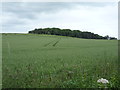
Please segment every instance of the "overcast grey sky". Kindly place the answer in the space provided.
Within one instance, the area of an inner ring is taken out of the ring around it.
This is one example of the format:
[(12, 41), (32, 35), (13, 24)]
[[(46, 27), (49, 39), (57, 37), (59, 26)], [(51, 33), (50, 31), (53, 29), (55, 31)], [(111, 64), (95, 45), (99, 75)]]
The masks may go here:
[(1, 15), (2, 19), (2, 32), (16, 33), (27, 33), (27, 32), (36, 28), (56, 27), (61, 28), (65, 28), (74, 30), (89, 31), (103, 36), (108, 35), (115, 37), (118, 37), (118, 7), (117, 2), (111, 2), (105, 3), (107, 2), (99, 2), (101, 3), (95, 2), (74, 2), (76, 3), (70, 2), (10, 2), (12, 3), (10, 3), (6, 2), (2, 3), (2, 16)]

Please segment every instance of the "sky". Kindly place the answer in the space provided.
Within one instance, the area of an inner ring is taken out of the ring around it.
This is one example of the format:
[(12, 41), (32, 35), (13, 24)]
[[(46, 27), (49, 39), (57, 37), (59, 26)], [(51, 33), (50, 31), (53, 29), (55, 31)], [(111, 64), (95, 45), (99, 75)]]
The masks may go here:
[(2, 5), (2, 14), (0, 14), (0, 18), (2, 18), (2, 22), (0, 20), (0, 23), (2, 23), (2, 31), (4, 33), (28, 33), (28, 31), (33, 30), (36, 28), (45, 28), (50, 27), (50, 28), (54, 27), (64, 29), (70, 29), (74, 30), (87, 31), (104, 36), (108, 35), (112, 37), (118, 37), (118, 3), (116, 2), (3, 2)]

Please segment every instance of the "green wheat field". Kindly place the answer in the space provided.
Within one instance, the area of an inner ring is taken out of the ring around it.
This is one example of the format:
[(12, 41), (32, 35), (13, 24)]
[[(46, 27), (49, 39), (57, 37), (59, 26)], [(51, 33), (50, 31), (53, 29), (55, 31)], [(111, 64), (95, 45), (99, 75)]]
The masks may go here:
[[(118, 71), (118, 40), (105, 40), (85, 39), (75, 38), (62, 36), (48, 35), (26, 34), (3, 34), (2, 37), (2, 88), (102, 88), (104, 87), (109, 88), (113, 88), (120, 87), (120, 85), (118, 79), (119, 78)], [(98, 83), (97, 80), (101, 78), (103, 78), (108, 79), (109, 83), (103, 85), (102, 83)]]

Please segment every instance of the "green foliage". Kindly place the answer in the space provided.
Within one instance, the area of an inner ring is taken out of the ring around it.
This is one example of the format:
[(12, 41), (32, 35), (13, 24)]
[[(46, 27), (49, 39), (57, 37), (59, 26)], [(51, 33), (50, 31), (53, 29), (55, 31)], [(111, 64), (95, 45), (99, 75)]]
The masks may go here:
[(119, 75), (117, 71), (118, 69), (118, 51), (117, 53), (118, 48), (118, 44), (117, 40), (93, 40), (74, 38), (70, 37), (58, 36), (48, 35), (28, 34), (6, 34), (8, 35), (3, 35), (2, 46), (2, 63), (3, 76), (2, 80), (3, 82), (2, 84), (3, 88), (100, 88), (104, 86), (98, 84), (97, 81), (98, 79), (103, 78), (107, 79), (110, 82), (107, 85), (108, 88), (116, 88), (120, 87), (120, 85), (118, 81)]
[[(67, 36), (80, 38), (91, 39), (108, 39), (108, 36), (106, 36), (104, 37), (97, 34), (96, 34), (89, 32), (82, 32), (79, 30), (74, 30), (66, 29), (52, 28), (45, 28), (41, 29), (43, 28), (37, 28), (39, 29), (35, 29), (33, 30), (28, 32), (28, 33), (37, 34), (43, 34), (54, 35)], [(115, 39), (117, 38), (111, 37), (111, 39)]]

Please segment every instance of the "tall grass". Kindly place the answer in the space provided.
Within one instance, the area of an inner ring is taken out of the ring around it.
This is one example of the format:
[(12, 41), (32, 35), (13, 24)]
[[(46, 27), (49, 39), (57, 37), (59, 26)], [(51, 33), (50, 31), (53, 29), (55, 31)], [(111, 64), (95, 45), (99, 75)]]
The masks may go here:
[(56, 36), (48, 35), (32, 35), (12, 34), (6, 34), (8, 35), (3, 35), (2, 49), (3, 49), (2, 53), (3, 53), (2, 57), (3, 65), (3, 88), (99, 88), (101, 87), (99, 83), (97, 83), (97, 79), (103, 78), (107, 79), (110, 83), (106, 86), (110, 88), (119, 87), (120, 87), (118, 80), (118, 44), (117, 40), (100, 40), (82, 39), (67, 37)]

